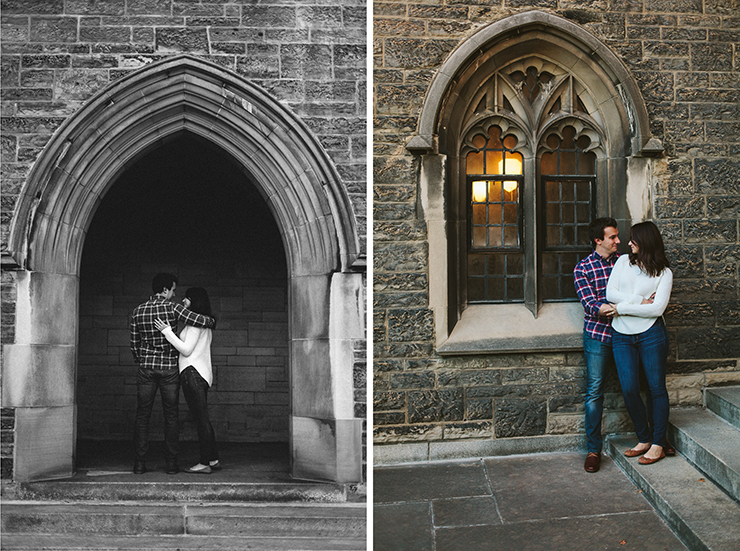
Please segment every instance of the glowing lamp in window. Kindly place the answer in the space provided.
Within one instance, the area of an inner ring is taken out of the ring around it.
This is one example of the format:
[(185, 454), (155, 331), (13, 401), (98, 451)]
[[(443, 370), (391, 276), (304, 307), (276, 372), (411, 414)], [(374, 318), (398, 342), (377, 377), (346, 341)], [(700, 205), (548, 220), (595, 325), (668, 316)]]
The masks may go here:
[(472, 186), (473, 184), (472, 192), (474, 202), (485, 202), (487, 197), (487, 191), (488, 181), (473, 181)]
[[(499, 173), (501, 174), (522, 175), (522, 162), (518, 157), (508, 156), (499, 162)], [(504, 181), (503, 186), (504, 190), (509, 193), (513, 192), (518, 186), (518, 181)]]

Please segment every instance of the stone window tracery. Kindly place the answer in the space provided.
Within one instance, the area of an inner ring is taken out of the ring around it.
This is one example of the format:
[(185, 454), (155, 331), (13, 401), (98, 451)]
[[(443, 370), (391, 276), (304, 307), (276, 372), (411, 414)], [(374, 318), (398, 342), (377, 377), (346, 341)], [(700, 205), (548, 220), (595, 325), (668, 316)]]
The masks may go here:
[(595, 213), (597, 192), (596, 158), (603, 150), (599, 115), (591, 116), (588, 105), (595, 106), (587, 91), (574, 75), (554, 63), (533, 56), (514, 62), (493, 74), (479, 89), (467, 112), (460, 158), (464, 164), (467, 212), (466, 261), (460, 268), (464, 283), (466, 304), (524, 302), (535, 312), (543, 301), (577, 301), (571, 272), (576, 263), (590, 252), (587, 228)]

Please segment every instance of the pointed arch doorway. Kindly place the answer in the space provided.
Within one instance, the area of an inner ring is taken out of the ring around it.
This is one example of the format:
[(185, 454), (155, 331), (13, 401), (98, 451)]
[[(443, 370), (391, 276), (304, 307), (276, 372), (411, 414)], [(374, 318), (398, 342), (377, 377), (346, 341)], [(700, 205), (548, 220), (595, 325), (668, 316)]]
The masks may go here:
[(7, 346), (3, 366), (4, 406), (16, 408), (16, 444), (15, 477), (18, 481), (69, 476), (73, 468), (77, 402), (75, 393), (79, 343), (79, 272), (86, 235), (97, 208), (119, 176), (146, 154), (178, 136), (191, 135), (207, 142), (235, 161), (260, 193), (276, 223), (285, 252), (287, 287), (287, 356), (290, 403), (288, 430), (291, 453), (291, 472), (294, 477), (352, 483), (361, 480), (362, 420), (354, 418), (352, 369), (354, 341), (364, 338), (362, 273), (353, 266), (359, 257), (356, 225), (351, 206), (334, 167), (306, 126), (267, 94), (226, 70), (188, 56), (178, 56), (148, 67), (121, 80), (91, 100), (54, 135), (30, 175), (14, 217), (9, 241), (11, 254), (25, 270), (18, 273), (17, 342)]

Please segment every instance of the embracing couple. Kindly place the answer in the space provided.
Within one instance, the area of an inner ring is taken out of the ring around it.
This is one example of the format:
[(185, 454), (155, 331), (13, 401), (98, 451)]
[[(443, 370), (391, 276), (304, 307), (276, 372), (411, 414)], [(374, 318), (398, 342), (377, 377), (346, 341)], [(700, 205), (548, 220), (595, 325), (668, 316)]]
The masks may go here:
[[(194, 474), (208, 474), (221, 468), (216, 447), (215, 433), (208, 415), (207, 394), (213, 380), (210, 347), (216, 321), (212, 314), (209, 298), (205, 288), (189, 287), (181, 304), (173, 303), (179, 278), (166, 272), (155, 275), (152, 284), (153, 295), (134, 310), (130, 323), (131, 348), (135, 362), (138, 366), (137, 381), (137, 405), (134, 436), (135, 454), (134, 473), (143, 475), (147, 470), (146, 463), (149, 444), (149, 423), (156, 394), (159, 389), (164, 415), (166, 474), (175, 474), (180, 471), (177, 460), (179, 433), (179, 394), (181, 386), (192, 415), (196, 422), (200, 446), (200, 462), (185, 471)], [(178, 320), (186, 324), (179, 336), (175, 334)]]
[[(644, 465), (653, 464), (668, 455), (675, 455), (675, 451), (666, 439), (669, 411), (669, 401), (666, 385), (666, 368), (668, 352), (668, 336), (662, 317), (670, 298), (673, 278), (660, 232), (653, 222), (642, 222), (630, 228), (629, 255), (620, 255), (616, 250), (620, 242), (617, 222), (612, 218), (598, 218), (589, 225), (589, 235), (594, 251), (575, 266), (574, 273), (575, 288), (584, 309), (584, 329), (583, 344), (587, 370), (587, 384), (585, 404), (585, 427), (587, 435), (587, 455), (584, 467), (587, 472), (599, 471), (603, 442), (601, 431), (605, 377), (608, 368), (615, 363), (626, 407), (636, 430), (638, 444), (624, 453), (629, 457), (643, 456), (638, 461)], [(646, 403), (640, 397), (640, 374), (642, 370), (647, 382)]]

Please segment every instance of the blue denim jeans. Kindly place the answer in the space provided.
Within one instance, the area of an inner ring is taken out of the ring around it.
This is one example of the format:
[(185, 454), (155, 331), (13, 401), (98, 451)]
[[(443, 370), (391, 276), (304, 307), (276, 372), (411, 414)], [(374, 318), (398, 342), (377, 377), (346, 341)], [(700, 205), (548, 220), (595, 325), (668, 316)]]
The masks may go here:
[(168, 464), (177, 462), (179, 432), (178, 419), (180, 385), (179, 384), (178, 368), (167, 370), (156, 370), (145, 368), (139, 368), (137, 375), (137, 406), (135, 424), (135, 451), (137, 460), (146, 461), (149, 445), (149, 424), (153, 405), (158, 388), (161, 396), (164, 416), (165, 458)]
[(600, 453), (603, 447), (602, 428), (602, 420), (606, 371), (614, 368), (614, 358), (612, 352), (612, 347), (610, 343), (604, 343), (591, 337), (584, 331), (583, 338), (583, 345), (587, 371), (585, 406), (585, 428), (587, 436), (587, 451)]
[(210, 421), (207, 402), (208, 384), (193, 366), (189, 366), (182, 371), (180, 376), (183, 393), (191, 413), (196, 423), (199, 441), (200, 464), (207, 465), (211, 462), (219, 459), (216, 445), (215, 432)]
[[(669, 401), (666, 386), (666, 369), (668, 350), (668, 335), (662, 320), (658, 319), (654, 325), (644, 332), (636, 335), (627, 335), (614, 331), (612, 341), (614, 357), (626, 407), (634, 425), (640, 443), (649, 443), (666, 446), (665, 436), (669, 414)], [(652, 403), (652, 431), (647, 409), (640, 396), (639, 376), (641, 367), (646, 379), (649, 393), (647, 397)]]

